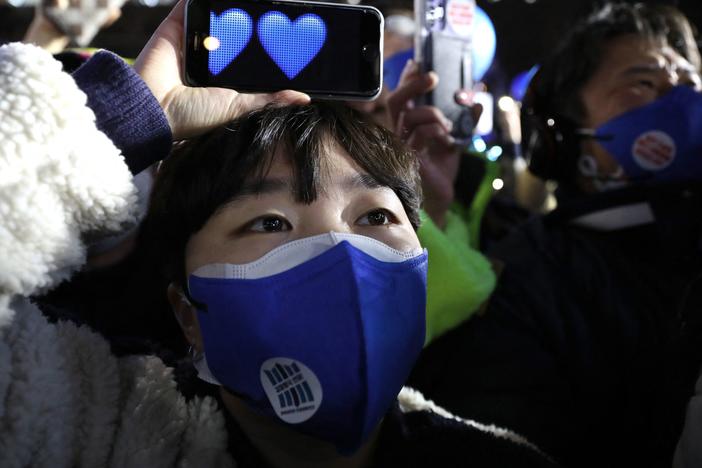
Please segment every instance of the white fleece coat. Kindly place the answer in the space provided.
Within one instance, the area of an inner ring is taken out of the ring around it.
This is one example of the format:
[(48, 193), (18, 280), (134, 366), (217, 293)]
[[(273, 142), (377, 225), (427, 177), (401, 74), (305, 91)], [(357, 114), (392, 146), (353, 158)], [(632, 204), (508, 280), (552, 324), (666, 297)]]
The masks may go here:
[(213, 399), (195, 400), (188, 405), (177, 391), (170, 370), (154, 357), (115, 359), (104, 339), (86, 328), (67, 323), (49, 324), (27, 297), (45, 291), (63, 281), (85, 262), (85, 238), (98, 232), (116, 231), (132, 222), (136, 194), (130, 174), (117, 148), (96, 128), (94, 114), (86, 105), (86, 97), (49, 54), (33, 46), (14, 44), (0, 47), (0, 467), (111, 467), (232, 466), (223, 419)]
[[(33, 46), (14, 44), (0, 47), (0, 466), (6, 468), (20, 467), (227, 467), (235, 465), (227, 450), (227, 435), (223, 416), (212, 398), (196, 399), (187, 404), (177, 391), (170, 369), (154, 357), (115, 358), (104, 339), (87, 328), (68, 323), (50, 324), (27, 298), (59, 284), (84, 263), (86, 234), (120, 229), (131, 221), (136, 198), (131, 176), (117, 148), (96, 128), (93, 114), (86, 106), (86, 97), (49, 54)], [(416, 391), (404, 388), (398, 398), (402, 411), (432, 411), (498, 437), (531, 446), (527, 441), (512, 432), (463, 420), (428, 402)]]

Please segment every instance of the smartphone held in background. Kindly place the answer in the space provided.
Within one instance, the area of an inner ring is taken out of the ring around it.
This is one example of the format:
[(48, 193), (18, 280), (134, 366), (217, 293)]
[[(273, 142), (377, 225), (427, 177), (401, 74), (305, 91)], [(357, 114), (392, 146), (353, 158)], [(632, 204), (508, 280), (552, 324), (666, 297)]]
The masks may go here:
[(439, 75), (439, 85), (425, 96), (420, 104), (437, 106), (453, 123), (452, 135), (459, 141), (467, 141), (472, 135), (475, 125), (473, 114), (469, 108), (458, 103), (456, 99), (457, 92), (463, 90), (471, 92), (473, 86), (472, 45), (476, 7), (475, 0), (415, 0), (415, 14), (417, 27), (415, 33), (415, 59), (423, 72), (434, 71)]
[(371, 7), (299, 1), (255, 0), (190, 0), (186, 5), (185, 50), (185, 81), (192, 86), (206, 86), (225, 87), (244, 92), (270, 92), (287, 89), (299, 90), (317, 98), (355, 100), (368, 100), (376, 98), (382, 87), (382, 55), (383, 17), (377, 9)]

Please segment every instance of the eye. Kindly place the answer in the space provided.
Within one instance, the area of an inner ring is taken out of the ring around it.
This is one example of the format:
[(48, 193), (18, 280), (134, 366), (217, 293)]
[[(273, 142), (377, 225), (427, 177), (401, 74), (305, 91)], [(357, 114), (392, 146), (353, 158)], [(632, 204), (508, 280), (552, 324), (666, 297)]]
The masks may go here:
[(640, 80), (639, 79), (638, 84), (644, 87), (652, 89), (655, 88), (655, 85), (653, 81), (649, 80)]
[(379, 226), (391, 224), (397, 222), (395, 216), (386, 209), (374, 209), (361, 216), (357, 222), (360, 225)]
[(282, 217), (273, 215), (258, 217), (245, 226), (244, 230), (249, 231), (263, 233), (271, 233), (288, 231), (292, 228), (289, 222)]

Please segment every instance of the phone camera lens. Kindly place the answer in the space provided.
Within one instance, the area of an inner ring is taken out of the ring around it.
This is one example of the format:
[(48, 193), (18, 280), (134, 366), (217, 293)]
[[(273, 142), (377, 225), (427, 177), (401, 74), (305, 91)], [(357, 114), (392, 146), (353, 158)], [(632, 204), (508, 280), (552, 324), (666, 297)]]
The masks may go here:
[(377, 59), (379, 55), (379, 51), (377, 46), (373, 44), (367, 44), (362, 47), (361, 53), (364, 59), (368, 61), (373, 61)]

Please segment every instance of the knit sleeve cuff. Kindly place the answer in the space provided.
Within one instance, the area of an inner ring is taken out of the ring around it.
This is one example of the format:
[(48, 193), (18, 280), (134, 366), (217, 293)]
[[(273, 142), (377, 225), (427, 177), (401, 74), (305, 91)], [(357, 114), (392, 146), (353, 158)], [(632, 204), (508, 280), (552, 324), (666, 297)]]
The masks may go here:
[(137, 174), (152, 164), (166, 157), (170, 151), (172, 140), (172, 133), (166, 117), (156, 99), (136, 72), (120, 58), (111, 52), (100, 51), (74, 72), (73, 77), (80, 89), (87, 94), (89, 107), (95, 112), (97, 128), (104, 132), (123, 153), (126, 163), (133, 174)]

